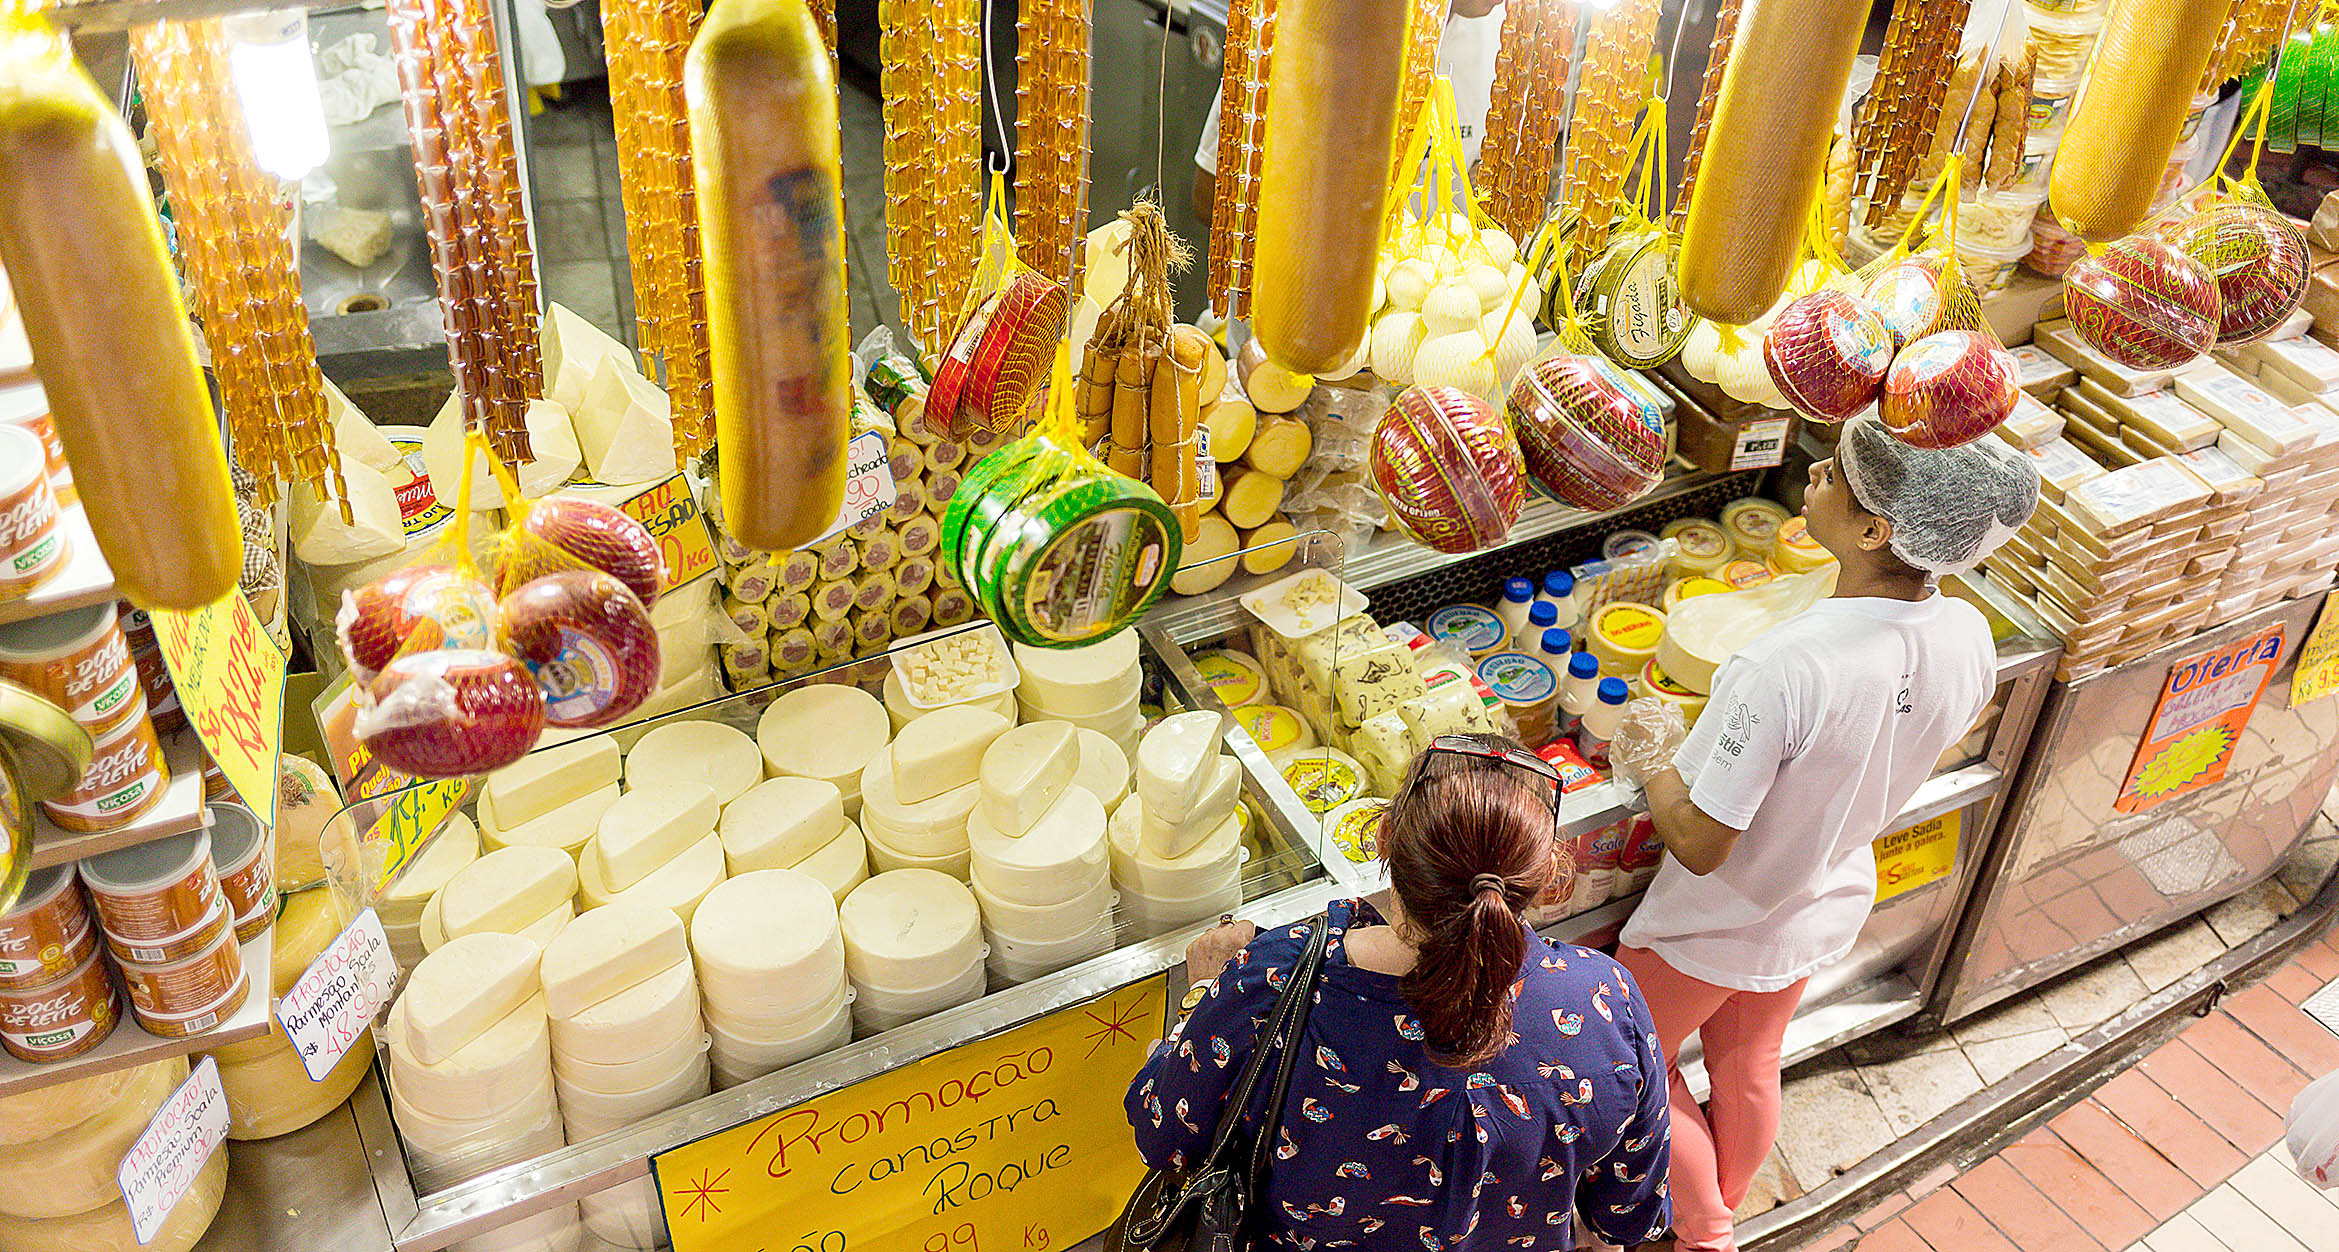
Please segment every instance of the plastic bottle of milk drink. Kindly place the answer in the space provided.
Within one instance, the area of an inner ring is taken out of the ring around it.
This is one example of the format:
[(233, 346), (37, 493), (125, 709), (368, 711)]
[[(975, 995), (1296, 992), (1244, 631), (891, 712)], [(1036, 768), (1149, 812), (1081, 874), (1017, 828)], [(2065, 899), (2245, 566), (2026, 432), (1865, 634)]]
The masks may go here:
[(1566, 629), (1550, 628), (1540, 631), (1540, 658), (1558, 674), (1567, 675), (1573, 660), (1573, 641), (1571, 633)]
[(1513, 577), (1506, 581), (1501, 599), (1496, 604), (1497, 613), (1505, 623), (1513, 639), (1528, 639), (1530, 612), (1535, 602), (1535, 585), (1526, 578)]
[(1545, 574), (1537, 600), (1553, 604), (1556, 614), (1555, 625), (1573, 631), (1579, 616), (1574, 597), (1575, 579), (1567, 571), (1555, 570)]
[(1610, 743), (1620, 722), (1623, 707), (1630, 695), (1629, 687), (1622, 678), (1608, 677), (1599, 680), (1595, 702), (1584, 711), (1577, 737), (1578, 746), (1589, 763), (1598, 769), (1607, 770), (1610, 760)]
[(1577, 652), (1570, 658), (1560, 704), (1563, 716), (1561, 734), (1573, 736), (1578, 722), (1591, 705), (1597, 702), (1600, 678), (1598, 658), (1587, 652)]

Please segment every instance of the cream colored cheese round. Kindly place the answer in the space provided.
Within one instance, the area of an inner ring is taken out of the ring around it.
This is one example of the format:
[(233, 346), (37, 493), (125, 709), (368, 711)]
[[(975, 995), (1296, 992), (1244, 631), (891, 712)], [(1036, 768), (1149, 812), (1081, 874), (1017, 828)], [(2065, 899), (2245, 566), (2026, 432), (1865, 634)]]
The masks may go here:
[(465, 1111), (477, 1115), (456, 1117), (417, 1107), (394, 1074), (390, 1087), (390, 1106), (401, 1133), (417, 1148), (454, 1161), (508, 1146), (536, 1132), (548, 1118), (556, 1124), (560, 1115), (549, 1070), (526, 1086), (509, 1088), (496, 1095), (492, 1104), (475, 1105)]
[(422, 848), (385, 890), (376, 910), (386, 921), (418, 921), (426, 902), (460, 870), (481, 855), (477, 830), (468, 816), (453, 812), (438, 835)]
[[(909, 702), (897, 670), (889, 670), (883, 684), (883, 702), (893, 733), (898, 735), (903, 726), (917, 717), (934, 710), (920, 707)], [(1013, 723), (1018, 715), (1015, 690), (1006, 689), (984, 697), (962, 702), (995, 711)]]
[(552, 1050), (570, 1060), (603, 1065), (618, 1064), (701, 1028), (699, 991), (693, 964), (686, 960), (574, 1015), (550, 1020)]
[(709, 721), (685, 721), (659, 727), (642, 736), (624, 758), (625, 778), (629, 787), (653, 783), (703, 782), (714, 791), (719, 804), (726, 804), (763, 778), (763, 759), (755, 740), (731, 726)]
[(1012, 649), (1020, 674), (1018, 697), (1028, 705), (1046, 710), (1049, 716), (1102, 713), (1135, 699), (1142, 682), (1136, 631), (1128, 628), (1081, 648), (1043, 649), (1018, 644)]
[(866, 852), (871, 869), (878, 874), (907, 869), (923, 869), (942, 873), (964, 882), (969, 880), (971, 853), (964, 849), (942, 856), (919, 856), (901, 852), (892, 846), (887, 833), (880, 826), (865, 826)]
[(1131, 769), (1128, 756), (1114, 737), (1099, 731), (1082, 727), (1077, 729), (1080, 762), (1073, 783), (1090, 791), (1109, 812), (1130, 789)]
[(371, 1036), (359, 1035), (349, 1050), (323, 1078), (312, 1082), (297, 1052), (279, 1033), (261, 1037), (279, 1045), (266, 1052), (231, 1063), (221, 1060), (220, 1075), (230, 1114), (229, 1138), (241, 1141), (273, 1138), (310, 1125), (345, 1102), (372, 1068), (375, 1050)]
[(756, 739), (766, 773), (821, 779), (830, 782), (848, 797), (859, 793), (858, 773), (891, 740), (892, 726), (880, 701), (857, 688), (836, 683), (818, 683), (796, 688), (778, 697), (758, 720)]
[(990, 891), (980, 865), (976, 869), (973, 890), (983, 915), (986, 939), (995, 949), (1002, 937), (1037, 944), (1058, 942), (1085, 934), (1101, 920), (1108, 921), (1115, 897), (1100, 861), (1098, 871), (1088, 889), (1046, 905), (1030, 905), (1001, 898)]
[(588, 854), (580, 868), (580, 897), (588, 909), (618, 901), (670, 909), (687, 924), (704, 896), (726, 878), (726, 863), (719, 834), (709, 833), (681, 854), (622, 891), (611, 892), (599, 876), (596, 859)]
[(757, 1004), (764, 1011), (757, 1016), (784, 1018), (816, 1009), (843, 983), (844, 951), (833, 894), (821, 880), (795, 870), (761, 870), (730, 879), (709, 893), (691, 924), (691, 944), (709, 1004)]
[(853, 1006), (857, 1021), (873, 1015), (921, 1017), (979, 998), (986, 990), (986, 975), (978, 948), (977, 958), (966, 968), (934, 986), (905, 991), (890, 991), (857, 982), (854, 987)]
[(1107, 820), (1103, 805), (1084, 788), (1074, 783), (1022, 836), (1004, 836), (979, 814), (968, 824), (972, 868), (1001, 898), (1021, 905), (1046, 906), (1083, 895), (1104, 881), (1106, 869)]
[(1191, 850), (1176, 858), (1160, 859), (1142, 851), (1143, 803), (1140, 797), (1131, 794), (1114, 813), (1110, 825), (1112, 877), (1125, 896), (1135, 895), (1158, 901), (1189, 899), (1220, 890), (1229, 879), (1238, 883), (1241, 861), (1241, 822), (1239, 816), (1230, 816)]
[(27, 1218), (57, 1218), (96, 1208), (121, 1195), (114, 1168), (144, 1132), (153, 1115), (190, 1071), (184, 1058), (139, 1066), (115, 1104), (78, 1123), (53, 1127), (50, 1135), (0, 1151), (0, 1212)]
[(651, 1250), (665, 1245), (667, 1232), (655, 1180), (650, 1178), (637, 1178), (579, 1199), (578, 1208), (585, 1227), (602, 1240), (618, 1247)]
[(801, 1061), (829, 1052), (852, 1041), (853, 1023), (849, 1002), (840, 999), (834, 1010), (811, 1031), (780, 1042), (766, 1042), (715, 1029), (710, 1056), (716, 1089), (728, 1088)]
[(224, 1197), (228, 1176), (228, 1153), (224, 1146), (214, 1151), (148, 1243), (139, 1244), (125, 1205), (119, 1198), (84, 1212), (50, 1219), (25, 1218), (0, 1213), (0, 1252), (58, 1252), (64, 1248), (79, 1252), (189, 1252), (208, 1230)]
[(1047, 943), (1025, 943), (998, 937), (986, 964), (992, 980), (1003, 982), (1021, 982), (1053, 972), (1106, 952), (1112, 947), (1113, 929), (1108, 920), (1061, 940)]
[(841, 973), (834, 988), (813, 1007), (775, 1014), (766, 1010), (766, 1004), (760, 997), (742, 1001), (720, 1002), (709, 1001), (706, 1006), (706, 1020), (709, 1030), (735, 1042), (767, 1046), (798, 1042), (814, 1034), (846, 1009), (853, 994)]
[(835, 901), (840, 904), (849, 893), (869, 876), (868, 844), (860, 827), (848, 820), (840, 834), (826, 845), (793, 866), (796, 871), (816, 878), (829, 888)]
[(686, 1059), (648, 1085), (629, 1092), (605, 1093), (567, 1084), (556, 1076), (555, 1082), (564, 1121), (572, 1125), (579, 1123), (629, 1122), (671, 1109), (708, 1093), (708, 1061), (704, 1054), (694, 1050)]
[(438, 1117), (462, 1117), (509, 1100), (511, 1093), (528, 1090), (550, 1076), (550, 1037), (542, 995), (538, 993), (439, 1064), (425, 1066), (416, 1059), (406, 1042), (405, 997), (394, 1003), (381, 1033), (387, 1041), (393, 1085), (415, 1108)]
[(672, 1075), (691, 1057), (704, 1052), (708, 1046), (708, 1035), (703, 1031), (676, 1035), (665, 1045), (628, 1060), (612, 1064), (603, 1064), (572, 1059), (555, 1051), (553, 1063), (554, 1078), (562, 1085), (601, 1093), (618, 1094), (639, 1091)]
[(444, 946), (447, 940), (440, 914), (438, 897), (434, 894), (426, 906), (417, 929), (426, 954), (433, 952)]
[(719, 826), (730, 874), (735, 877), (748, 871), (791, 868), (836, 839), (847, 824), (841, 794), (835, 784), (828, 781), (783, 775), (757, 783), (724, 809)]
[(1142, 726), (1139, 691), (1132, 688), (1126, 698), (1113, 705), (1092, 711), (1061, 708), (1037, 703), (1027, 697), (1020, 706), (1024, 721), (1057, 720), (1106, 734), (1118, 742)]
[(865, 831), (880, 831), (891, 849), (913, 857), (947, 857), (965, 849), (967, 821), (981, 799), (980, 782), (971, 781), (926, 800), (904, 803), (898, 796), (893, 771), (893, 754), (889, 745), (870, 759), (860, 774), (861, 822)]
[(851, 892), (839, 911), (848, 971), (860, 983), (887, 988), (924, 988), (949, 978), (969, 964), (980, 960), (980, 914), (969, 886), (951, 876), (927, 869), (904, 869), (878, 874)]

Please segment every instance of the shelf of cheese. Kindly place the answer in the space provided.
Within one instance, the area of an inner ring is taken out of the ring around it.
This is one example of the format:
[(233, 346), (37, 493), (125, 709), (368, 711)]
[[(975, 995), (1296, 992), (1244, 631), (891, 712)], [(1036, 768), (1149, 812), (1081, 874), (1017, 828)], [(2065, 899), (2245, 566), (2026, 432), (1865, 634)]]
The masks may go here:
[(109, 831), (83, 833), (62, 831), (36, 809), (30, 868), (38, 869), (70, 862), (193, 830), (208, 824), (201, 767), (201, 751), (191, 729), (162, 740), (171, 775), (161, 800), (148, 812), (125, 826)]
[(268, 1033), (273, 1006), (268, 974), (272, 968), (275, 934), (273, 927), (240, 946), (241, 956), (252, 985), (243, 1003), (216, 1028), (183, 1038), (166, 1038), (146, 1033), (127, 1010), (107, 1039), (83, 1055), (56, 1062), (34, 1064), (0, 1054), (0, 1096), (12, 1095), (64, 1081), (192, 1053), (209, 1051)]
[(117, 601), (114, 576), (97, 544), (83, 506), (77, 503), (59, 513), (59, 529), (70, 545), (67, 559), (54, 575), (21, 597), (0, 602), (0, 625), (38, 618), (68, 610)]

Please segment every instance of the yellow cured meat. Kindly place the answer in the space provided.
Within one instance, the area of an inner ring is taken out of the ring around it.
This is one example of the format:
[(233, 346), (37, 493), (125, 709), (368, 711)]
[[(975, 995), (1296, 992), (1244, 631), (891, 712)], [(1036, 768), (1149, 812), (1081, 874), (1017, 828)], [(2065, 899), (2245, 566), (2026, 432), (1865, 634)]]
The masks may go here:
[(2073, 110), (2051, 173), (2050, 200), (2068, 228), (2088, 241), (2109, 241), (2130, 233), (2147, 215), (2188, 113), (2193, 92), (2205, 72), (2231, 6), (2229, 0), (2123, 0), (2103, 29), (2087, 84)]

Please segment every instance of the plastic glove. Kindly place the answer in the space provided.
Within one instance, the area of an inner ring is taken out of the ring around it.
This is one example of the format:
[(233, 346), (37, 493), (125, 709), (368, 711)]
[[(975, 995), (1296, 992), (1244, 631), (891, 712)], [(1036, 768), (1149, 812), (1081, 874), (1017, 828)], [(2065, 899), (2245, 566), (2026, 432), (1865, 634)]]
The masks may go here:
[(2339, 1071), (2312, 1082), (2294, 1098), (2286, 1120), (2286, 1143), (2299, 1175), (2317, 1187), (2339, 1191)]
[(1611, 775), (1616, 781), (1637, 791), (1645, 786), (1646, 779), (1670, 765), (1688, 731), (1679, 706), (1651, 696), (1630, 701), (1623, 709), (1610, 746)]

